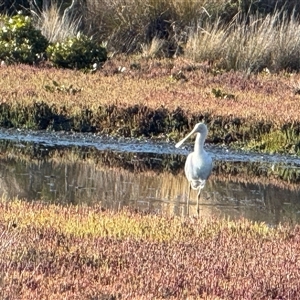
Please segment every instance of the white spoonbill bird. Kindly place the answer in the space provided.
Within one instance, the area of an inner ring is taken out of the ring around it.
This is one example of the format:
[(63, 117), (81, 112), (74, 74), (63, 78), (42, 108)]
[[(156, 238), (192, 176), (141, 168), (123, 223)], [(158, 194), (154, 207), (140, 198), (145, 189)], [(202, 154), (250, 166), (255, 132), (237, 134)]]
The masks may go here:
[(210, 175), (212, 170), (212, 159), (210, 155), (204, 150), (204, 143), (207, 136), (208, 132), (207, 126), (203, 123), (198, 123), (190, 133), (184, 138), (175, 145), (176, 148), (179, 148), (189, 137), (195, 133), (197, 134), (194, 146), (194, 151), (189, 154), (186, 160), (185, 167), (185, 174), (189, 183), (189, 190), (187, 202), (187, 208), (189, 208), (189, 202), (190, 192), (191, 188), (198, 191), (197, 198), (197, 213), (199, 216), (199, 202), (201, 191), (204, 188), (206, 181)]

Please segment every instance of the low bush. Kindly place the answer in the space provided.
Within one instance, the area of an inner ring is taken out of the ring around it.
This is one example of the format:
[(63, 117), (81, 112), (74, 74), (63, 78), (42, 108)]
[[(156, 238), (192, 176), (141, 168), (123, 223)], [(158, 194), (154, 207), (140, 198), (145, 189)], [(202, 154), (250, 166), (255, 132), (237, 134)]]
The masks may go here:
[(93, 64), (97, 64), (104, 62), (107, 58), (107, 52), (105, 48), (101, 46), (95, 41), (91, 38), (79, 33), (76, 37), (68, 38), (62, 42), (58, 42), (54, 44), (48, 46), (47, 50), (48, 58), (55, 66), (74, 69), (89, 69), (94, 68)]
[(40, 30), (36, 29), (32, 23), (31, 18), (21, 14), (19, 14), (12, 17), (4, 16), (0, 17), (0, 22), (2, 26), (0, 28), (0, 59), (8, 63), (27, 63), (32, 64), (40, 59), (48, 46), (48, 42), (46, 38), (42, 35)]

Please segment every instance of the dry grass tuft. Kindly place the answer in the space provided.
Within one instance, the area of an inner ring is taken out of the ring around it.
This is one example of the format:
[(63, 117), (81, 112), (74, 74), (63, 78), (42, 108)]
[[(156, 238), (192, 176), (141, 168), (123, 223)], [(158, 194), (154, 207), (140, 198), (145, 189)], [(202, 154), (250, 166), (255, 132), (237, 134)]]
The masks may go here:
[(164, 40), (154, 37), (151, 42), (150, 44), (143, 44), (141, 45), (142, 49), (142, 56), (146, 58), (154, 58), (159, 56), (159, 54), (161, 54), (164, 43), (165, 43)]
[(259, 15), (255, 15), (245, 18), (238, 15), (229, 23), (224, 24), (220, 19), (212, 23), (210, 23), (191, 32), (186, 47), (185, 55), (190, 58), (196, 61), (209, 61), (220, 68), (227, 70), (239, 70), (247, 73), (260, 72), (265, 68), (273, 71), (288, 70), (299, 70), (299, 53), (300, 38), (299, 40), (300, 26), (298, 20), (293, 16), (278, 11), (263, 18)]
[(44, 10), (36, 12), (32, 11), (33, 18), (35, 19), (36, 26), (40, 29), (42, 33), (47, 39), (51, 43), (61, 42), (67, 38), (76, 36), (79, 30), (81, 19), (79, 18), (76, 19), (66, 15), (61, 15), (59, 7), (54, 3), (53, 3)]

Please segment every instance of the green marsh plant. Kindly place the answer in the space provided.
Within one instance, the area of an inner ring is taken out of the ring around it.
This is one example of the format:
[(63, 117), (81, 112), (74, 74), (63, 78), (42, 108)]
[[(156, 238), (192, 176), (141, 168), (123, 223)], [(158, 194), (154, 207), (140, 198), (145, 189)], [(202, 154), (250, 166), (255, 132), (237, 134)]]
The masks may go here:
[(42, 35), (41, 31), (35, 28), (32, 21), (30, 17), (26, 16), (21, 13), (12, 17), (6, 16), (0, 16), (0, 59), (7, 63), (22, 63), (33, 64), (41, 59), (48, 45), (47, 39)]
[(92, 38), (80, 33), (78, 33), (75, 37), (71, 37), (61, 42), (56, 43), (48, 46), (47, 50), (47, 54), (49, 59), (55, 66), (74, 69), (91, 69), (95, 68), (94, 65), (97, 65), (106, 61), (107, 57), (107, 52), (105, 48), (95, 41)]

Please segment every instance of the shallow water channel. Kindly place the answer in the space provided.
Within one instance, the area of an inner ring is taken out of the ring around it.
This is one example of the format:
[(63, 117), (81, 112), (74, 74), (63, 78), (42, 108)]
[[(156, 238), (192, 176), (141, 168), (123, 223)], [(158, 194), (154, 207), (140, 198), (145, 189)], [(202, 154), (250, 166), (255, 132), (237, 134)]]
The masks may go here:
[[(192, 142), (183, 149), (176, 149), (173, 143), (145, 140), (119, 139), (86, 134), (74, 134), (8, 130), (0, 130), (0, 196), (6, 195), (10, 199), (16, 197), (29, 201), (40, 200), (47, 202), (66, 204), (99, 204), (105, 208), (120, 209), (126, 205), (141, 210), (160, 213), (165, 212), (178, 215), (185, 215), (187, 210), (186, 205), (188, 186), (183, 171), (186, 156), (192, 148)], [(208, 144), (207, 149), (214, 158), (214, 170), (201, 195), (201, 215), (210, 216), (225, 216), (231, 218), (248, 218), (255, 221), (263, 221), (272, 225), (282, 222), (300, 222), (300, 159), (292, 156), (268, 155), (232, 151), (222, 147), (213, 147)], [(191, 193), (190, 214), (196, 214), (196, 193)]]

